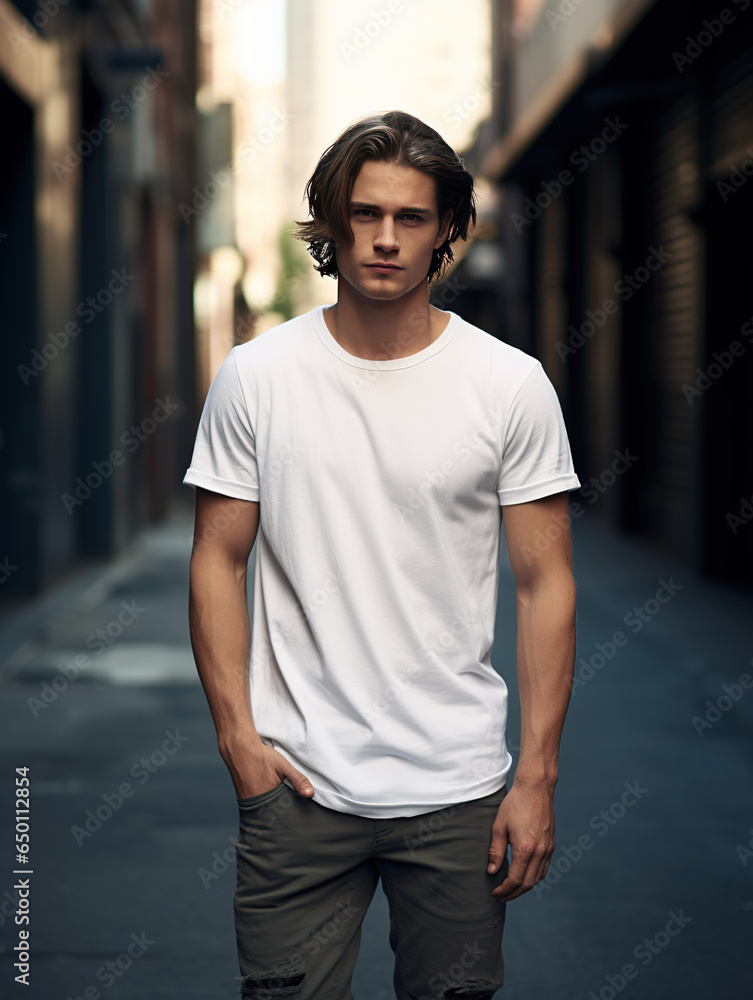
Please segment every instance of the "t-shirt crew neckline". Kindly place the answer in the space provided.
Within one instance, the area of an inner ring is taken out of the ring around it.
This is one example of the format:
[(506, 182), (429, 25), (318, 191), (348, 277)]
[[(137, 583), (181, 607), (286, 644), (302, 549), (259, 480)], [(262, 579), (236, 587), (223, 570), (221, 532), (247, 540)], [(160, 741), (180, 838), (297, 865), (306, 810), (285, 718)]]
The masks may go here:
[(331, 333), (324, 318), (324, 310), (329, 307), (322, 305), (314, 309), (313, 314), (314, 325), (320, 341), (330, 352), (344, 362), (354, 367), (370, 370), (392, 370), (408, 368), (421, 363), (434, 356), (447, 347), (456, 332), (458, 319), (457, 315), (449, 311), (441, 311), (451, 317), (440, 335), (435, 341), (416, 353), (405, 357), (380, 359), (364, 359), (351, 354), (343, 348)]

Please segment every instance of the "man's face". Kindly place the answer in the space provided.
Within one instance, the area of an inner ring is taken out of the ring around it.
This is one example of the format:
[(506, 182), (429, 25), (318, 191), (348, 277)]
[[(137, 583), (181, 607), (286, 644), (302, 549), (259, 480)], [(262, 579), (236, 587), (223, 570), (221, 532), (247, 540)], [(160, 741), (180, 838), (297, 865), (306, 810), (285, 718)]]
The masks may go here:
[(336, 259), (339, 276), (357, 293), (371, 300), (397, 300), (424, 281), (431, 265), (432, 254), (446, 239), (452, 212), (447, 212), (441, 229), (438, 214), (436, 182), (432, 176), (411, 167), (384, 162), (365, 161), (357, 175), (351, 192), (349, 220), (354, 236), (353, 243), (336, 243)]

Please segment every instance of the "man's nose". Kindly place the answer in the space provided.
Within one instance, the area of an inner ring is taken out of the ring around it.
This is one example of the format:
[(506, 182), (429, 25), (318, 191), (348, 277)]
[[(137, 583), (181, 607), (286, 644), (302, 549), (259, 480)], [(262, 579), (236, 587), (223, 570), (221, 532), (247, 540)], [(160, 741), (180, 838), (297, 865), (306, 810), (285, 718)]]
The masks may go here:
[(394, 220), (388, 217), (383, 217), (376, 234), (374, 243), (375, 247), (386, 250), (391, 250), (395, 249), (399, 246), (396, 228)]

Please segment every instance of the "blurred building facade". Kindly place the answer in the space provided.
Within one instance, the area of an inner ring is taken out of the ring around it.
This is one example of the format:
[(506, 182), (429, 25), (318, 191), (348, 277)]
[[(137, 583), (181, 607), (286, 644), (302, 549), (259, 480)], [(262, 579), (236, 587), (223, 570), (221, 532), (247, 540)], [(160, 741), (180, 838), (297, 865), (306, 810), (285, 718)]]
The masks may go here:
[[(496, 0), (493, 15), (495, 78), (506, 84), (494, 93), (494, 113), (466, 158), (472, 167), (497, 186), (498, 208), (484, 240), (476, 242), (452, 277), (468, 289), (458, 304), (494, 334), (540, 358), (562, 401), (583, 490), (570, 496), (614, 529), (637, 534), (682, 563), (712, 578), (745, 587), (753, 586), (753, 4), (740, 0), (719, 4), (663, 0), (564, 0)], [(481, 243), (481, 265), (473, 264)]]
[(233, 346), (247, 341), (286, 318), (273, 311), (280, 270), (278, 246), (284, 213), (282, 177), (287, 155), (286, 134), (288, 117), (285, 105), (284, 0), (235, 0), (219, 3), (214, 0), (198, 0), (199, 58), (197, 102), (199, 123), (197, 179), (191, 203), (181, 208), (187, 223), (196, 230), (197, 251), (195, 297), (197, 344), (198, 412), (214, 376)]
[(0, 1), (0, 116), (4, 154), (0, 161), (0, 284), (2, 299), (4, 391), (2, 395), (2, 551), (6, 566), (0, 598), (23, 599), (41, 592), (89, 558), (117, 553), (144, 525), (164, 515), (177, 491), (192, 448), (194, 383), (193, 300), (194, 235), (179, 214), (178, 204), (191, 200), (195, 169), (196, 14), (194, 0), (47, 0), (18, 2)]

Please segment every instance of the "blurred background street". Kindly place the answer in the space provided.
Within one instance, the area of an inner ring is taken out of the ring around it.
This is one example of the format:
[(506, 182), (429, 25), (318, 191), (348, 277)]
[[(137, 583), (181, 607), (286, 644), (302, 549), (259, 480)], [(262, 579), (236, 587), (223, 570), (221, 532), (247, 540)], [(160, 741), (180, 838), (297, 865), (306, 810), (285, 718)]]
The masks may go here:
[[(0, 994), (38, 998), (236, 997), (233, 924), (235, 801), (188, 644), (187, 595), (194, 493), (182, 485), (206, 391), (230, 348), (337, 296), (289, 231), (304, 217), (303, 188), (320, 154), (351, 121), (369, 112), (399, 107), (430, 123), (458, 151), (478, 182), (480, 220), (431, 300), (541, 360), (560, 397), (582, 490), (570, 494), (579, 615), (576, 679), (562, 747), (555, 853), (547, 882), (508, 907), (506, 999), (748, 997), (753, 983), (749, 949), (753, 919), (753, 638), (753, 2), (645, 0), (469, 0), (366, 0), (0, 0), (0, 288), (2, 304), (0, 423)], [(393, 997), (386, 902), (380, 888), (367, 916), (353, 996), (360, 1000)], [(510, 686), (512, 756), (518, 740), (514, 588), (503, 544), (494, 663)], [(32, 784), (31, 897), (15, 881), (13, 782), (25, 765)], [(16, 909), (30, 902), (31, 987), (15, 982)]]

